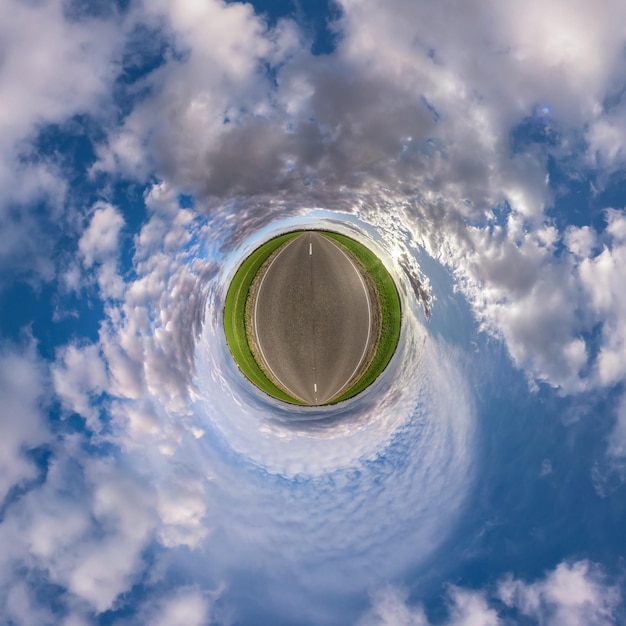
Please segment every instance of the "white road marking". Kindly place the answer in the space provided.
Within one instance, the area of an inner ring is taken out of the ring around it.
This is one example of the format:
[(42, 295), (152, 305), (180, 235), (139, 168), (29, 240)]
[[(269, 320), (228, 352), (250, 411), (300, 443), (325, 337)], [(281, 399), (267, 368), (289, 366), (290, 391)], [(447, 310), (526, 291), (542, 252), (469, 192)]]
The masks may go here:
[(317, 393), (317, 385), (318, 384), (314, 383), (314, 392)]
[(312, 244), (310, 241), (309, 251), (309, 255), (312, 255)]

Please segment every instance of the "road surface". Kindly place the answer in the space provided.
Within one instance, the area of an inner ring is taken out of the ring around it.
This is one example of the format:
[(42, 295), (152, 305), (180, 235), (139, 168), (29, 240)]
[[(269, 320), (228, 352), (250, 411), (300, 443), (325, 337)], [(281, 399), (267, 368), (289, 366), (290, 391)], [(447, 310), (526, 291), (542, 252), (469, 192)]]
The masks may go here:
[(266, 367), (287, 393), (311, 405), (325, 404), (346, 388), (362, 365), (372, 337), (372, 316), (370, 299), (364, 279), (360, 271), (339, 244), (319, 233), (309, 232), (295, 237), (281, 248), (259, 280), (252, 304), (252, 327), (257, 350)]

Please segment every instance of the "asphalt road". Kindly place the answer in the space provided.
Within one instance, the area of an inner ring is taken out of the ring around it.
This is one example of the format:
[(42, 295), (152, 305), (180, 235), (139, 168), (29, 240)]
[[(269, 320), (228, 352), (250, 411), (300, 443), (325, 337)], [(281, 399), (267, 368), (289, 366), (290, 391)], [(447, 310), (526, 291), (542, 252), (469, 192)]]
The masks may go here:
[(266, 366), (287, 392), (311, 405), (320, 405), (329, 401), (347, 386), (364, 359), (371, 336), (371, 315), (369, 295), (360, 271), (337, 243), (319, 233), (309, 232), (294, 238), (279, 251), (262, 277), (253, 304), (253, 321), (254, 339)]

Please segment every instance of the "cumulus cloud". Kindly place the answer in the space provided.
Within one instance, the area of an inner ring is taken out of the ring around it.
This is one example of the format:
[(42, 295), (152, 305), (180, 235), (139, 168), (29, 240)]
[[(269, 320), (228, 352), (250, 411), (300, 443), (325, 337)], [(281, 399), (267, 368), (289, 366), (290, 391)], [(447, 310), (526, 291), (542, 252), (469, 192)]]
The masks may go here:
[(44, 400), (46, 392), (46, 382), (44, 365), (37, 356), (35, 347), (32, 343), (24, 349), (4, 344), (0, 348), (0, 418), (2, 430), (0, 441), (0, 503), (4, 500), (11, 489), (37, 477), (39, 472), (33, 459), (29, 458), (29, 452), (50, 442), (51, 436), (45, 419), (44, 408)]
[(598, 382), (603, 385), (610, 385), (623, 380), (626, 373), (626, 360), (623, 355), (626, 344), (626, 325), (623, 320), (626, 309), (626, 301), (621, 286), (625, 278), (624, 261), (626, 261), (626, 217), (623, 210), (609, 210), (607, 214), (607, 225), (602, 250), (582, 260), (579, 269), (580, 278), (585, 295), (589, 298), (589, 307), (597, 320), (602, 322), (602, 342), (595, 369)]
[(29, 625), (35, 626), (37, 624), (53, 624), (55, 619), (53, 614), (47, 607), (43, 606), (37, 602), (32, 591), (26, 584), (19, 582), (12, 586), (7, 595), (6, 600), (6, 618), (10, 620), (10, 623)]
[[(380, 206), (384, 200), (391, 211), (401, 208), (408, 229), (421, 231), (420, 243), (455, 270), (486, 329), (505, 339), (514, 360), (534, 378), (570, 392), (584, 390), (595, 383), (585, 380), (590, 356), (583, 334), (598, 321), (583, 314), (586, 288), (575, 276), (577, 266), (598, 272), (603, 258), (579, 257), (590, 248), (572, 229), (560, 233), (543, 214), (554, 198), (548, 184), (545, 149), (512, 155), (508, 137), (545, 102), (560, 125), (563, 146), (572, 130), (603, 119), (603, 101), (623, 67), (620, 47), (625, 35), (615, 20), (603, 20), (586, 29), (589, 7), (579, 2), (564, 15), (558, 3), (511, 5), (505, 10), (488, 2), (476, 2), (471, 10), (451, 1), (444, 11), (397, 1), (393, 12), (364, 1), (342, 3), (341, 42), (333, 58), (314, 57), (302, 46), (295, 26), (283, 21), (271, 30), (245, 5), (206, 4), (200, 11), (192, 3), (180, 3), (174, 8), (154, 2), (146, 4), (145, 20), (162, 20), (173, 48), (181, 51), (148, 77), (153, 97), (141, 101), (101, 148), (101, 168), (131, 173), (156, 171), (173, 184), (214, 198), (245, 197), (239, 219), (244, 225), (253, 209), (267, 215), (268, 203), (255, 204), (249, 197), (280, 193), (333, 205), (342, 189), (365, 190), (370, 196), (360, 209), (367, 220), (382, 221)], [(606, 386), (618, 382), (618, 331), (597, 362), (598, 382)], [(98, 270), (103, 287), (119, 295), (121, 288), (110, 263)], [(507, 222), (493, 226), (493, 209), (505, 203), (509, 210)], [(144, 244), (160, 225), (156, 217), (141, 235)], [(205, 37), (207, 27), (219, 32), (219, 47)], [(555, 249), (563, 241), (572, 255), (555, 257)], [(605, 15), (615, 15), (622, 6), (608, 0)], [(275, 67), (276, 82), (263, 70), (263, 63)], [(214, 202), (199, 205), (200, 210), (216, 213)], [(389, 188), (383, 195), (371, 185), (375, 181)], [(474, 55), (484, 59), (480, 66), (467, 63)], [(178, 219), (190, 219), (183, 209)], [(205, 69), (220, 66), (219, 74)], [(507, 76), (506, 88), (498, 76)]]
[[(500, 581), (495, 592), (470, 590), (450, 585), (447, 591), (447, 605), (448, 615), (444, 622), (435, 622), (451, 626), (497, 626), (510, 623), (510, 619), (529, 619), (529, 623), (545, 626), (567, 624), (573, 626), (609, 626), (618, 624), (623, 611), (622, 599), (618, 587), (608, 584), (605, 575), (598, 566), (587, 561), (564, 562), (535, 582), (527, 583), (510, 575)], [(431, 624), (421, 604), (411, 605), (408, 601), (408, 594), (394, 587), (387, 587), (373, 595), (371, 609), (358, 621), (359, 626), (427, 626)], [(508, 610), (502, 610), (500, 602), (506, 606)]]
[[(374, 595), (371, 610), (359, 620), (358, 626), (430, 626), (430, 622), (421, 605), (412, 606), (407, 602), (408, 598), (406, 594), (393, 587), (389, 587)], [(495, 610), (489, 607), (485, 598), (481, 592), (470, 591), (452, 586), (448, 589), (448, 604), (449, 616), (445, 622), (445, 626), (498, 626), (502, 623)]]
[(162, 485), (157, 491), (157, 509), (163, 525), (159, 533), (159, 541), (166, 547), (185, 545), (191, 548), (198, 548), (210, 532), (207, 517), (208, 515), (203, 481), (198, 477), (181, 475)]
[[(167, 594), (160, 591), (168, 567), (157, 568), (148, 576), (148, 549), (157, 542), (170, 551), (180, 546), (195, 550), (200, 547), (207, 533), (205, 501), (203, 487), (197, 477), (172, 474), (161, 465), (162, 479), (154, 486), (154, 477), (141, 476), (147, 469), (124, 466), (110, 457), (96, 459), (84, 454), (82, 437), (72, 436), (54, 444), (55, 454), (48, 467), (45, 481), (35, 486), (4, 510), (0, 531), (0, 615), (19, 624), (97, 624), (100, 615), (112, 612), (125, 605), (134, 616), (129, 623), (204, 624), (211, 622), (212, 608), (221, 590), (208, 591), (198, 586), (182, 588), (172, 592), (169, 582)], [(147, 588), (145, 607), (134, 605), (129, 592), (140, 581)], [(63, 591), (54, 607), (39, 592), (43, 580), (49, 588)]]
[(146, 607), (142, 613), (141, 623), (147, 626), (205, 626), (211, 623), (216, 623), (212, 619), (212, 606), (218, 593), (207, 593), (193, 587), (182, 587)]
[[(48, 467), (46, 479), (6, 509), (0, 528), (0, 614), (21, 624), (58, 624), (65, 618), (70, 623), (90, 623), (90, 616), (108, 611), (125, 602), (122, 595), (146, 575), (145, 551), (154, 541), (161, 541), (164, 547), (183, 546), (196, 547), (207, 531), (200, 522), (204, 514), (200, 487), (174, 476), (169, 482), (166, 477), (156, 491), (138, 471), (122, 466), (111, 458), (93, 459), (85, 455), (80, 438), (75, 436), (55, 445), (55, 457)], [(212, 596), (194, 589), (159, 600), (164, 614), (180, 620), (187, 618), (205, 624)], [(39, 597), (38, 589), (42, 579), (66, 591), (55, 611)], [(155, 614), (152, 602), (149, 623), (162, 618), (161, 611)], [(153, 583), (160, 580), (156, 574)]]
[(98, 412), (95, 407), (95, 398), (104, 392), (108, 387), (108, 380), (106, 370), (97, 346), (92, 344), (84, 346), (69, 345), (64, 347), (59, 351), (52, 373), (55, 390), (67, 411), (76, 413), (86, 418), (88, 424), (94, 431), (98, 432)]
[(93, 486), (93, 496), (92, 513), (101, 525), (104, 536), (87, 541), (75, 550), (75, 563), (67, 570), (59, 563), (52, 563), (52, 576), (62, 581), (69, 590), (90, 602), (98, 612), (110, 608), (119, 594), (129, 588), (142, 567), (141, 554), (149, 539), (155, 522), (146, 490), (109, 465), (96, 462), (87, 465), (88, 477)]
[[(109, 98), (111, 83), (115, 76), (115, 66), (111, 63), (115, 49), (122, 33), (113, 19), (104, 20), (93, 17), (81, 20), (71, 19), (63, 2), (53, 1), (37, 4), (10, 1), (2, 5), (2, 36), (5, 64), (2, 78), (3, 90), (3, 136), (21, 139), (33, 130), (33, 125), (48, 121), (62, 122), (75, 113), (92, 110), (101, 100)], [(99, 28), (101, 37), (92, 37), (94, 28)]]
[[(63, 223), (70, 231), (72, 221), (66, 213), (68, 186), (65, 174), (53, 155), (42, 154), (34, 145), (40, 132), (51, 124), (64, 125), (73, 115), (90, 114), (100, 117), (111, 102), (111, 88), (119, 70), (118, 64), (124, 35), (119, 16), (89, 17), (73, 20), (66, 10), (68, 4), (60, 0), (32, 4), (11, 0), (2, 4), (0, 11), (0, 56), (3, 68), (0, 78), (0, 129), (3, 139), (0, 157), (0, 262), (16, 270), (29, 271), (34, 280), (52, 279), (55, 265), (49, 260), (55, 244), (49, 233)], [(46, 213), (42, 213), (37, 203), (46, 203)]]
[[(246, 113), (263, 116), (271, 107), (267, 92), (268, 83), (263, 70), (263, 63), (275, 65), (283, 61), (298, 42), (294, 29), (283, 21), (270, 31), (249, 4), (223, 4), (214, 0), (201, 5), (185, 0), (174, 5), (156, 0), (146, 4), (146, 15), (163, 18), (174, 49), (180, 54), (173, 56), (148, 79), (154, 91), (154, 97), (140, 104), (126, 119), (122, 128), (116, 130), (100, 151), (101, 158), (95, 169), (120, 169), (126, 173), (144, 176), (155, 167), (171, 180), (186, 185), (191, 177), (198, 185), (202, 179), (219, 180), (212, 170), (219, 164), (207, 162), (206, 153), (220, 150), (223, 136)], [(235, 172), (230, 168), (220, 168), (219, 173), (230, 178)], [(265, 144), (263, 150), (266, 157), (271, 153)], [(162, 124), (162, 119), (170, 119), (167, 125)]]
[(574, 264), (571, 259), (555, 259), (553, 253), (556, 234), (553, 230), (525, 233), (521, 222), (512, 216), (505, 228), (495, 228), (490, 232), (476, 230), (471, 234), (473, 241), (470, 249), (459, 254), (454, 260), (459, 262), (456, 272), (486, 329), (504, 338), (514, 360), (529, 372), (530, 376), (570, 391), (582, 390), (586, 384), (582, 381), (582, 370), (588, 359), (585, 342), (580, 336), (581, 326), (577, 305), (581, 301), (580, 286), (574, 278)]
[(124, 219), (112, 205), (102, 204), (97, 206), (90, 223), (80, 239), (78, 247), (85, 264), (89, 268), (96, 262), (103, 262), (114, 256), (118, 249), (118, 240), (120, 231), (124, 224)]
[(387, 587), (374, 595), (370, 611), (359, 620), (358, 626), (428, 626), (428, 621), (422, 606), (410, 607), (407, 602), (408, 595), (393, 587)]
[(136, 241), (137, 278), (125, 286), (125, 297), (120, 306), (112, 307), (108, 318), (101, 328), (101, 343), (112, 379), (111, 393), (124, 398), (139, 399), (154, 396), (170, 409), (183, 412), (194, 392), (191, 382), (195, 370), (194, 351), (204, 317), (205, 289), (207, 281), (217, 272), (216, 263), (199, 261), (187, 263), (199, 244), (184, 246), (193, 237), (199, 238), (203, 231), (189, 219), (189, 213), (183, 212), (172, 215), (154, 214), (143, 228)]
[(528, 583), (510, 577), (500, 582), (498, 589), (498, 596), (507, 606), (514, 607), (522, 614), (531, 618), (540, 624), (548, 626), (563, 624), (574, 626), (609, 626), (617, 623), (623, 609), (621, 595), (618, 587), (607, 584), (604, 574), (598, 566), (587, 561), (579, 561), (572, 563), (563, 562), (538, 582)]
[(124, 290), (124, 283), (118, 272), (118, 258), (120, 242), (120, 233), (124, 225), (124, 219), (119, 210), (110, 204), (98, 203), (94, 208), (94, 212), (89, 224), (83, 233), (78, 243), (78, 249), (85, 268), (89, 269), (96, 265), (95, 274), (103, 299), (112, 298), (120, 298)]
[[(114, 487), (102, 475), (106, 472), (97, 462), (87, 469), (91, 475), (89, 482), (83, 480), (80, 453), (68, 441), (74, 460), (67, 457), (52, 462), (44, 483), (31, 490), (7, 510), (0, 528), (0, 543), (2, 547), (2, 575), (0, 579), (0, 604), (3, 608), (3, 615), (10, 610), (14, 582), (19, 581), (25, 587), (20, 597), (33, 599), (33, 608), (45, 606), (37, 597), (36, 572), (51, 584), (67, 589), (68, 593), (60, 608), (68, 612), (78, 600), (91, 609), (100, 611), (109, 607), (117, 594), (126, 589), (138, 558), (132, 537), (144, 536), (141, 523), (131, 529), (140, 520), (136, 513), (141, 501), (124, 502), (125, 479), (121, 482), (119, 495), (110, 494)], [(56, 612), (40, 623), (45, 624), (58, 623), (59, 616)], [(96, 488), (93, 500), (87, 494), (89, 484)], [(14, 578), (15, 571), (22, 571), (22, 575)], [(104, 480), (96, 486), (99, 477)], [(124, 520), (130, 521), (127, 527)]]

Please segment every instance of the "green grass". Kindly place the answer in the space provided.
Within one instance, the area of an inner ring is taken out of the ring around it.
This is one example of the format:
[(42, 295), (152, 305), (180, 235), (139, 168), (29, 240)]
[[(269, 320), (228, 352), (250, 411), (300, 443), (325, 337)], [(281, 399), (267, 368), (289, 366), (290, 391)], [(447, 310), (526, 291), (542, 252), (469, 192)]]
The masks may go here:
[(350, 398), (358, 394), (375, 381), (387, 366), (396, 350), (400, 335), (401, 317), (401, 310), (400, 301), (396, 286), (392, 278), (382, 262), (376, 255), (363, 245), (348, 237), (332, 232), (324, 231), (323, 234), (337, 241), (358, 258), (374, 281), (379, 296), (382, 312), (382, 323), (381, 334), (376, 352), (369, 366), (362, 376), (354, 384), (338, 397), (333, 400), (333, 404)]
[(290, 403), (303, 404), (300, 400), (294, 399), (268, 379), (259, 366), (252, 353), (248, 341), (245, 326), (245, 309), (248, 293), (255, 276), (263, 264), (274, 251), (288, 241), (303, 231), (289, 233), (270, 240), (255, 250), (241, 265), (234, 276), (227, 292), (224, 310), (224, 328), (227, 342), (234, 359), (242, 373), (257, 387), (274, 397)]
[[(301, 401), (290, 396), (272, 382), (264, 373), (255, 359), (249, 345), (245, 326), (246, 302), (251, 285), (260, 268), (274, 251), (291, 239), (305, 231), (295, 231), (272, 239), (258, 248), (244, 261), (235, 274), (227, 292), (224, 311), (224, 329), (229, 348), (239, 368), (252, 383), (271, 396), (289, 403), (303, 405)], [(382, 323), (381, 334), (375, 355), (365, 372), (352, 386), (331, 402), (333, 404), (353, 397), (370, 385), (384, 370), (395, 352), (400, 335), (401, 311), (399, 296), (394, 282), (384, 265), (376, 255), (364, 246), (351, 238), (329, 231), (318, 231), (338, 242), (357, 258), (372, 278), (378, 293), (382, 311)]]

